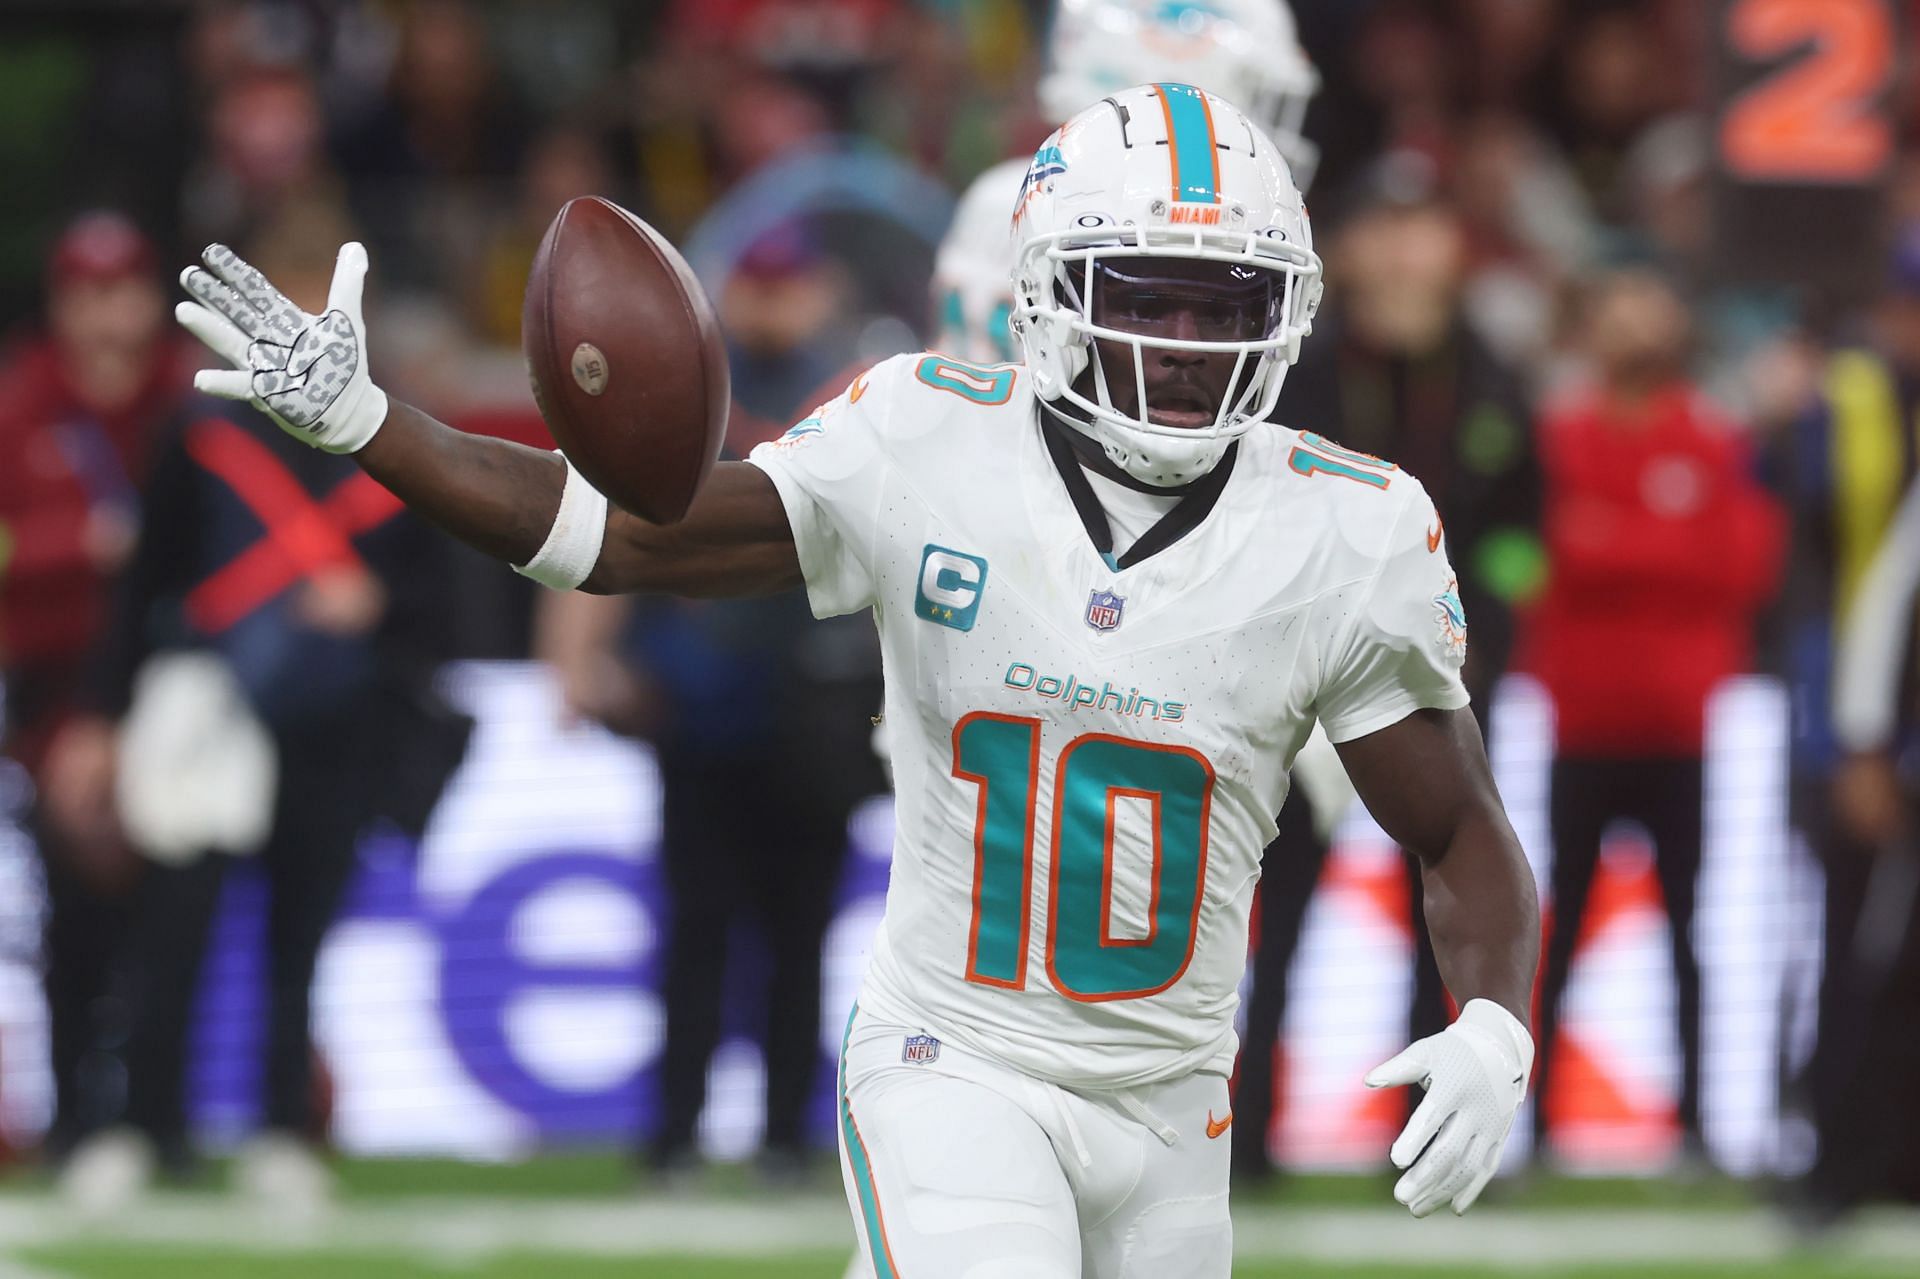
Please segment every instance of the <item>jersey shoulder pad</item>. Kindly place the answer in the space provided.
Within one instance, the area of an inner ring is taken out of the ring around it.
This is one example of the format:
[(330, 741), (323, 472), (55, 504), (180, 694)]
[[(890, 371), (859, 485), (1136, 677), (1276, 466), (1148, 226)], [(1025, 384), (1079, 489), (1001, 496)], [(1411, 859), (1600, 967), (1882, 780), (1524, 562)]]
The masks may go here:
[[(897, 446), (944, 435), (978, 433), (981, 414), (994, 414), (1025, 401), (1026, 370), (1015, 364), (979, 365), (933, 351), (892, 356), (855, 377), (840, 395), (817, 408), (773, 443), (783, 449), (804, 446), (823, 436), (865, 435), (892, 451)], [(957, 419), (971, 419), (964, 428)]]
[(903, 408), (919, 418), (942, 410), (991, 409), (1014, 404), (1025, 389), (1025, 369), (1016, 363), (980, 364), (932, 350), (892, 356), (856, 377), (840, 397), (825, 407), (828, 412), (857, 409), (878, 420), (896, 416)]
[(852, 433), (876, 434), (884, 428), (889, 416), (884, 406), (888, 396), (885, 389), (897, 379), (897, 364), (906, 357), (896, 356), (872, 366), (857, 374), (839, 394), (814, 408), (772, 443), (775, 448), (785, 449), (805, 447), (831, 432), (836, 435)]
[(1358, 506), (1377, 516), (1383, 504), (1397, 508), (1407, 487), (1418, 482), (1391, 460), (1349, 448), (1320, 433), (1283, 427), (1271, 432), (1270, 443), (1278, 455), (1269, 463), (1281, 480), (1299, 492), (1311, 493), (1340, 506)]
[(1275, 452), (1265, 461), (1283, 495), (1273, 506), (1316, 524), (1333, 537), (1339, 562), (1348, 566), (1375, 564), (1404, 548), (1399, 543), (1423, 542), (1438, 523), (1432, 504), (1418, 478), (1386, 459), (1348, 448), (1316, 432), (1278, 428), (1264, 442)]
[(1018, 404), (1027, 388), (1026, 368), (1016, 363), (981, 364), (932, 350), (904, 358), (906, 375), (901, 384), (901, 396), (937, 410), (991, 410)]

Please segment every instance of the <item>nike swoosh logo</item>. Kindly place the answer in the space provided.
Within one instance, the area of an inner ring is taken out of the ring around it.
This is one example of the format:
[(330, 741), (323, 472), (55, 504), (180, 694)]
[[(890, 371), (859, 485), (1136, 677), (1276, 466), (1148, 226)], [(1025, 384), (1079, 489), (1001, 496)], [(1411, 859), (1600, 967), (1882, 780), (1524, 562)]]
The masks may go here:
[(1437, 552), (1444, 533), (1444, 523), (1436, 514), (1434, 524), (1427, 534), (1427, 545), (1430, 553)]
[(855, 378), (848, 391), (848, 399), (850, 404), (858, 403), (867, 391), (867, 374), (863, 372)]
[(1211, 1110), (1209, 1110), (1206, 1127), (1208, 1139), (1217, 1139), (1229, 1129), (1233, 1121), (1233, 1115), (1231, 1111), (1223, 1118), (1217, 1121), (1213, 1117)]

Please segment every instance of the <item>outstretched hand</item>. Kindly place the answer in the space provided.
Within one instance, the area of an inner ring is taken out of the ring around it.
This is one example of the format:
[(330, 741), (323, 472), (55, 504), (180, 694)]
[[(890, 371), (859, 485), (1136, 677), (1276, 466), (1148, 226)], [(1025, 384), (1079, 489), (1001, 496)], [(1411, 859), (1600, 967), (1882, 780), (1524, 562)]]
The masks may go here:
[(176, 305), (176, 320), (234, 368), (202, 371), (195, 378), (195, 387), (214, 396), (251, 402), (304, 442), (334, 453), (352, 453), (364, 447), (385, 420), (388, 400), (367, 373), (361, 300), (368, 259), (363, 245), (352, 241), (341, 248), (324, 313), (315, 317), (294, 304), (256, 269), (223, 244), (211, 244), (202, 255), (203, 266), (189, 267), (180, 277), (182, 286), (196, 300)]

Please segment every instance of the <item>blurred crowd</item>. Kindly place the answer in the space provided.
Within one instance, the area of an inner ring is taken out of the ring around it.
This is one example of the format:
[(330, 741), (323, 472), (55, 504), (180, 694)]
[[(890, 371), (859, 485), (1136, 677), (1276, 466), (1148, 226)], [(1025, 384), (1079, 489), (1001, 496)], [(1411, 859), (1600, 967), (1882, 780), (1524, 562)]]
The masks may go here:
[[(862, 364), (932, 341), (934, 253), (958, 192), (992, 163), (1031, 152), (1052, 125), (1036, 101), (1050, 18), (1043, 0), (240, 1), (26, 6), (0, 19), (0, 121), (0, 157), (18, 178), (0, 204), (0, 654), (12, 796), (38, 847), (46, 905), (38, 935), (58, 1096), (47, 1156), (72, 1164), (136, 1130), (146, 1159), (184, 1170), (194, 1158), (180, 1103), (184, 1025), (225, 854), (261, 850), (272, 888), (267, 1128), (247, 1166), (265, 1187), (313, 1187), (326, 1106), (306, 1024), (315, 957), (370, 823), (418, 831), (468, 727), (436, 697), (431, 671), (449, 658), (538, 656), (554, 664), (570, 711), (652, 744), (661, 762), (675, 915), (667, 981), (669, 1128), (643, 1136), (663, 1172), (687, 1164), (716, 1031), (718, 954), (736, 911), (760, 921), (778, 958), (768, 1038), (768, 1172), (800, 1166), (818, 1003), (817, 959), (848, 810), (884, 784), (866, 737), (879, 686), (871, 628), (815, 626), (798, 600), (695, 606), (534, 600), (527, 584), (418, 527), (345, 460), (300, 450), (259, 417), (191, 394), (196, 356), (169, 322), (169, 276), (210, 240), (233, 245), (304, 306), (323, 298), (336, 246), (363, 238), (374, 262), (368, 320), (380, 384), (462, 428), (544, 443), (517, 349), (521, 290), (540, 234), (566, 197), (596, 191), (630, 206), (682, 245), (718, 302), (735, 369), (734, 454), (777, 433)], [(1911, 742), (1920, 520), (1920, 140), (1894, 111), (1904, 147), (1873, 180), (1871, 234), (1806, 250), (1872, 256), (1873, 269), (1805, 284), (1730, 267), (1716, 219), (1715, 37), (1701, 0), (1293, 0), (1301, 43), (1322, 79), (1303, 129), (1320, 154), (1310, 196), (1328, 301), (1277, 416), (1413, 471), (1437, 499), (1472, 633), (1467, 680), (1481, 709), (1509, 672), (1535, 677), (1556, 706), (1537, 1100), (1550, 1158), (1554, 1029), (1604, 831), (1621, 819), (1647, 832), (1671, 925), (1684, 1159), (1701, 1161), (1699, 972), (1690, 932), (1700, 860), (1705, 707), (1727, 678), (1756, 670), (1786, 681), (1792, 708), (1792, 822), (1827, 874), (1819, 1048), (1786, 1093), (1823, 1136), (1808, 1194), (1817, 1213), (1893, 1192), (1920, 1198), (1920, 1115), (1895, 1081), (1920, 1073), (1920, 955)], [(1306, 789), (1282, 817), (1257, 942), (1248, 1042), (1271, 1053), (1291, 950), (1341, 801)], [(180, 810), (193, 768), (255, 769), (253, 798)], [(1273, 1062), (1244, 1063), (1242, 1132), (1264, 1132)], [(1447, 1013), (1429, 957), (1413, 997), (1419, 1034)], [(763, 807), (734, 804), (727, 778), (785, 776)], [(797, 713), (768, 688), (847, 732), (795, 741)], [(1271, 1172), (1262, 1144), (1241, 1143), (1243, 1174)]]

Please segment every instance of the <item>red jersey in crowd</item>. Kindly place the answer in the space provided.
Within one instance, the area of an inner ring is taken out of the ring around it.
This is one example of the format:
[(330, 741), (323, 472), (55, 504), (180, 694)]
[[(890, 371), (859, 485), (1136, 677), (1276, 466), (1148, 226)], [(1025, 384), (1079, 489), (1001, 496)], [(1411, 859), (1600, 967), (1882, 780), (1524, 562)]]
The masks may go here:
[(191, 385), (192, 364), (177, 343), (166, 342), (155, 359), (144, 389), (115, 412), (88, 407), (69, 381), (52, 341), (38, 340), (17, 348), (0, 368), (0, 531), (4, 531), (8, 551), (0, 567), (0, 670), (70, 668), (82, 661), (101, 627), (108, 602), (99, 546), (104, 521), (122, 522), (128, 537), (138, 525), (137, 496), (147, 448), (158, 426), (177, 413)]
[(1748, 446), (1739, 432), (1688, 386), (1679, 383), (1640, 402), (1622, 403), (1596, 390), (1549, 408), (1540, 424), (1549, 582), (1527, 624), (1522, 664), (1542, 679), (1556, 704), (1559, 753), (1580, 756), (1681, 756), (1701, 752), (1705, 701), (1721, 680), (1750, 667), (1752, 622), (1775, 586), (1783, 556), (1784, 518), (1752, 476)]

